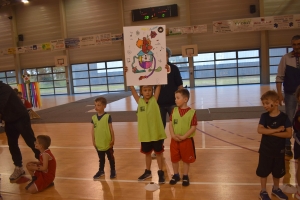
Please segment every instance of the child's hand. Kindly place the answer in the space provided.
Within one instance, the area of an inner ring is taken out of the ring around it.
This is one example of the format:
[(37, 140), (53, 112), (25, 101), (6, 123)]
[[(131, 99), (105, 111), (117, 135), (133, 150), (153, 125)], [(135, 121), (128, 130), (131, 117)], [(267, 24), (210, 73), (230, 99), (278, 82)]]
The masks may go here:
[(285, 131), (285, 127), (283, 126), (281, 126), (276, 129), (278, 132), (284, 132)]
[(177, 135), (178, 139), (180, 139), (180, 141), (182, 141), (186, 139), (185, 136)]
[(175, 141), (180, 142), (181, 141), (180, 138), (179, 139), (177, 135), (172, 135), (172, 137)]
[(165, 68), (167, 71), (167, 73), (170, 73), (171, 69), (169, 65), (167, 64), (166, 63)]
[(110, 148), (113, 147), (114, 143), (114, 141), (111, 141), (110, 144)]

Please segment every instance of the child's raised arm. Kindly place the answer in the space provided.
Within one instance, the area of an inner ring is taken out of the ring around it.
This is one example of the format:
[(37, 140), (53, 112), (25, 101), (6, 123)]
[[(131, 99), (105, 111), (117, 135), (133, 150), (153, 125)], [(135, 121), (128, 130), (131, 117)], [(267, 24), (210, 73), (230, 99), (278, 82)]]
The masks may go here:
[[(130, 86), (130, 89), (134, 98), (138, 104), (139, 98), (140, 98), (135, 89), (134, 86)], [(128, 71), (128, 67), (126, 66), (125, 66), (124, 67), (125, 77), (127, 72)]]
[(130, 89), (134, 98), (138, 104), (138, 102), (140, 97), (137, 93), (134, 87), (135, 86), (130, 86)]
[(161, 90), (161, 85), (157, 85), (157, 86), (155, 87), (154, 96), (157, 101)]

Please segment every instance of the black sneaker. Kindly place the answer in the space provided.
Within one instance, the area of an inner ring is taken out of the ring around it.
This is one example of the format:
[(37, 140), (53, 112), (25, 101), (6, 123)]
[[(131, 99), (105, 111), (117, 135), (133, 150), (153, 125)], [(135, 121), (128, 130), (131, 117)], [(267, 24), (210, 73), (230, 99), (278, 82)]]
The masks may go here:
[(152, 177), (151, 172), (151, 170), (148, 170), (146, 168), (144, 174), (139, 177), (138, 180), (138, 181), (142, 181), (148, 178), (151, 178)]
[(287, 195), (284, 194), (280, 188), (276, 189), (273, 188), (272, 190), (272, 194), (276, 196), (278, 199), (283, 200), (288, 200), (288, 199)]
[(104, 171), (98, 171), (93, 177), (93, 179), (99, 179), (100, 177), (105, 175)]
[(289, 157), (293, 157), (293, 153), (291, 149), (291, 146), (285, 146), (285, 155)]
[(182, 181), (182, 186), (189, 186), (190, 182), (189, 184), (189, 179), (188, 175), (184, 175)]
[(175, 174), (172, 176), (172, 178), (169, 183), (171, 185), (175, 185), (179, 180), (180, 182), (180, 176)]
[(111, 170), (110, 179), (116, 178), (116, 170)]
[(259, 195), (259, 199), (262, 200), (271, 200), (271, 199), (266, 191), (261, 191)]
[(165, 182), (164, 171), (160, 170), (158, 170), (159, 182), (158, 180), (159, 184), (164, 184)]

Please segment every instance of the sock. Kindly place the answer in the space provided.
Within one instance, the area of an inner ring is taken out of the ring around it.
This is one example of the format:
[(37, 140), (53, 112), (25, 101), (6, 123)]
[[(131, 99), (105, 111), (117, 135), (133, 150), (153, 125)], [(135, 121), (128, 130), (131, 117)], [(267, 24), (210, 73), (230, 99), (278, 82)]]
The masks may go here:
[(180, 177), (179, 173), (173, 175)]

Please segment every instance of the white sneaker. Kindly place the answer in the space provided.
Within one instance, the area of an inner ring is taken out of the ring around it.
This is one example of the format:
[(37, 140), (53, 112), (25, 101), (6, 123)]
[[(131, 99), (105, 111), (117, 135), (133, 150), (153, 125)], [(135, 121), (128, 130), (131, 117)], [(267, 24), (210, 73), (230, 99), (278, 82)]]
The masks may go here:
[(20, 167), (16, 166), (13, 173), (14, 174), (10, 174), (12, 175), (8, 178), (11, 180), (15, 180), (19, 178), (20, 177), (25, 174), (25, 170), (24, 172), (23, 167)]

